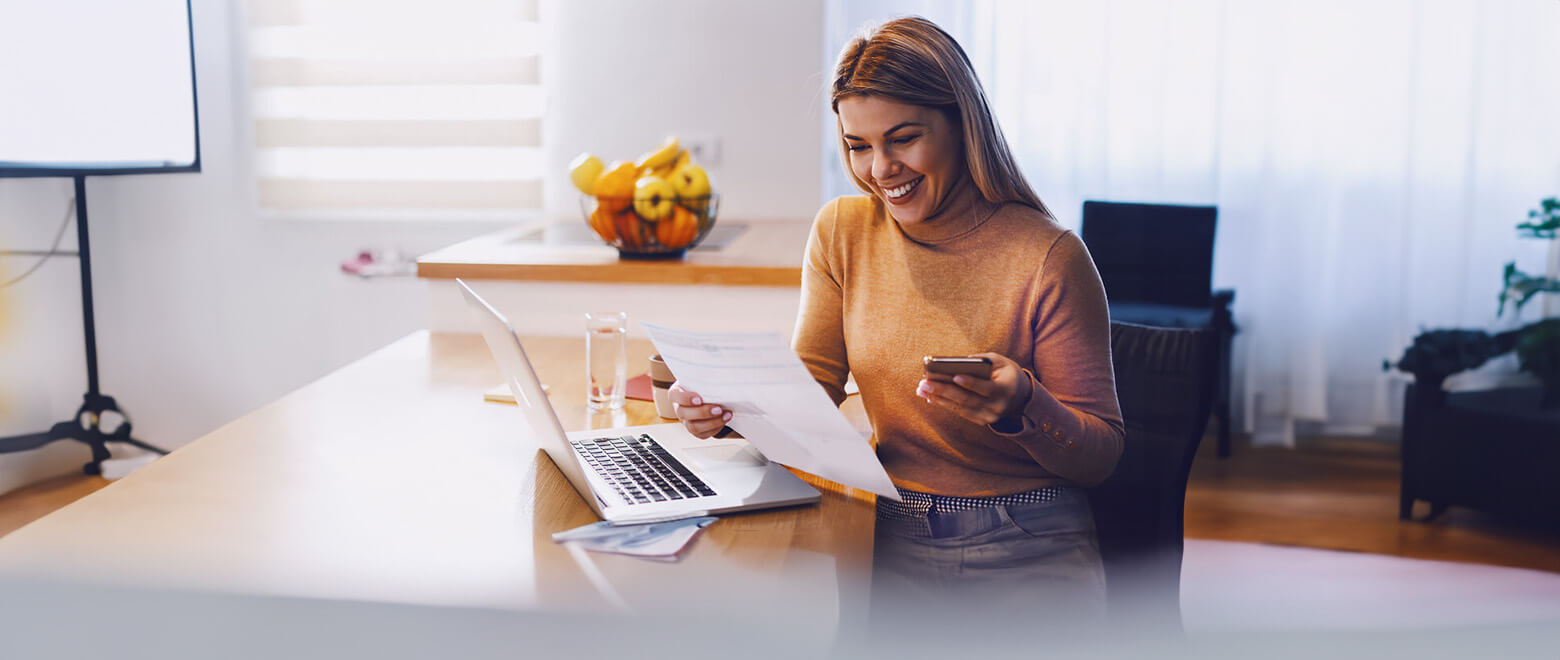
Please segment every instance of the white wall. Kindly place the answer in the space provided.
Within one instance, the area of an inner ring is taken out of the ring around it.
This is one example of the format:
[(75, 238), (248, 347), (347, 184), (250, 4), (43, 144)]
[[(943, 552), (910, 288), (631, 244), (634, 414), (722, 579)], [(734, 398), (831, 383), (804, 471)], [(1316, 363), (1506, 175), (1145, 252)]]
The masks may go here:
[[(75, 260), (56, 259), (13, 288), (0, 289), (0, 436), (42, 431), (71, 415), (80, 404), (85, 387), (84, 353), (81, 342), (79, 298), (73, 293), (78, 281)], [(71, 190), (68, 181), (0, 181), (0, 249), (46, 249), (58, 228)], [(57, 443), (34, 451), (0, 456), (0, 492), (23, 483), (25, 479), (63, 472), (73, 463), (85, 462), (86, 450)], [(33, 264), (32, 257), (0, 257), (0, 282), (12, 280)], [(66, 236), (61, 248), (74, 249), (74, 232)]]
[[(721, 216), (730, 218), (811, 220), (820, 206), (822, 143), (817, 133), (824, 110), (823, 0), (756, 1), (686, 0), (552, 0), (543, 4), (542, 19), (552, 22), (556, 56), (545, 61), (543, 75), (549, 88), (548, 161), (559, 172), (581, 151), (591, 151), (605, 160), (632, 159), (660, 144), (665, 135), (713, 135), (721, 140), (720, 164), (708, 168), (721, 199)], [(546, 186), (550, 208), (577, 217), (579, 194), (562, 177)]]
[[(175, 448), (415, 329), (426, 327), (424, 284), (411, 278), (360, 280), (339, 273), (337, 264), (363, 247), (394, 247), (415, 255), (494, 229), (499, 225), (293, 221), (258, 217), (253, 208), (242, 77), (241, 18), (233, 0), (194, 1), (204, 171), (200, 174), (95, 178), (88, 181), (102, 390), (132, 415), (137, 438)], [(577, 152), (590, 149), (605, 158), (633, 158), (669, 133), (712, 134), (722, 138), (722, 163), (710, 169), (724, 198), (723, 217), (810, 219), (819, 204), (821, 0), (779, 3), (682, 0), (663, 2), (546, 0), (542, 12), (552, 38), (544, 74), (552, 85), (546, 125), (551, 170), (560, 173)], [(75, 259), (57, 258), (23, 284), (0, 292), (0, 436), (42, 430), (73, 413), (86, 389)], [(47, 248), (71, 192), (64, 180), (0, 180), (0, 244), (11, 250)], [(84, 447), (58, 444), (30, 452), (0, 455), (0, 491), (78, 468), (88, 457)], [(576, 218), (575, 196), (563, 178), (547, 187), (549, 210)], [(0, 281), (19, 273), (30, 260), (9, 258), (0, 263)], [(74, 250), (74, 228), (61, 247)]]

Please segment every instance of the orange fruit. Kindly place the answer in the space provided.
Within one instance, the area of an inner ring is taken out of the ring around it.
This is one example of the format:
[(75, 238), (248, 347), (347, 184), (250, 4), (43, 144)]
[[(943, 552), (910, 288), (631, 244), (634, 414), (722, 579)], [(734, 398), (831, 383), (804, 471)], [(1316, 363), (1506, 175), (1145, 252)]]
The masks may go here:
[(632, 205), (638, 172), (633, 163), (625, 161), (617, 161), (605, 170), (597, 179), (593, 188), (599, 203), (615, 213)]
[(697, 230), (698, 221), (696, 216), (689, 210), (681, 206), (676, 206), (669, 221), (664, 220), (656, 226), (657, 240), (664, 246), (671, 248), (680, 248), (686, 246), (692, 239), (694, 234)]
[(685, 242), (689, 244), (696, 240), (704, 229), (712, 223), (712, 219), (709, 216), (708, 200), (704, 200), (699, 203), (698, 210), (690, 209), (693, 221), (689, 223), (688, 232)]
[(604, 205), (599, 203), (589, 217), (588, 224), (606, 243), (612, 243), (617, 240), (617, 235), (614, 221), (613, 212)]
[(622, 247), (631, 250), (638, 250), (644, 245), (640, 233), (640, 229), (644, 223), (630, 209), (616, 214), (614, 224), (617, 234), (621, 240)]

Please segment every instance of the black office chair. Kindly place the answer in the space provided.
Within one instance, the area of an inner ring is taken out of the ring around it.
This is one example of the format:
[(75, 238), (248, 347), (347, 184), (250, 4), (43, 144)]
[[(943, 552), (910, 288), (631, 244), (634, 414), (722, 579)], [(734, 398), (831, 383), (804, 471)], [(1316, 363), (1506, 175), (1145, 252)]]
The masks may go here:
[(1179, 585), (1184, 539), (1184, 504), (1189, 471), (1208, 420), (1216, 385), (1217, 335), (1212, 329), (1169, 329), (1114, 322), (1111, 327), (1115, 380), (1125, 428), (1124, 452), (1113, 474), (1101, 484), (1089, 489), (1107, 581), (1107, 607), (1113, 621), (1163, 632), (1180, 632)]
[(1215, 330), (1218, 339), (1217, 392), (1212, 413), (1219, 419), (1218, 455), (1225, 458), (1230, 451), (1230, 352), (1236, 328), (1230, 308), (1235, 294), (1232, 289), (1211, 290), (1211, 277), (1217, 214), (1216, 207), (1086, 201), (1083, 208), (1081, 233), (1105, 285), (1112, 320), (1159, 327), (1208, 328)]

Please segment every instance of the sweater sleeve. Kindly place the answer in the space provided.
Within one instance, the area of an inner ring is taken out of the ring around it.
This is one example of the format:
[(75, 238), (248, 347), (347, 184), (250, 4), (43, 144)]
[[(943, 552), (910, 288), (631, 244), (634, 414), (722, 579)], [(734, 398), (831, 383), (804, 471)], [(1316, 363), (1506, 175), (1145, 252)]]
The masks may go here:
[(850, 370), (844, 337), (842, 274), (835, 254), (833, 237), (837, 226), (839, 199), (834, 199), (820, 210), (812, 226), (804, 259), (799, 310), (793, 341), (793, 348), (814, 378), (825, 390), (837, 406), (847, 398), (843, 390)]
[(1123, 449), (1124, 428), (1116, 396), (1111, 357), (1109, 315), (1103, 284), (1082, 240), (1069, 231), (1053, 242), (1041, 271), (1038, 323), (1035, 334), (1034, 363), (1027, 371), (1032, 387), (1032, 396), (1021, 412), (1019, 428), (1010, 433), (992, 430), (1017, 442), (1047, 471), (1084, 486), (1101, 482), (1113, 471)]

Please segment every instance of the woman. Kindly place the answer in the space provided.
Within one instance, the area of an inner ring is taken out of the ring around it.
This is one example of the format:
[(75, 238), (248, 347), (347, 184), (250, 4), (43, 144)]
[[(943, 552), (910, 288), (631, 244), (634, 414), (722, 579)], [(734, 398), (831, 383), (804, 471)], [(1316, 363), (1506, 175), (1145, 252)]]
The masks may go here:
[[(842, 197), (826, 204), (815, 220), (806, 254), (794, 349), (838, 405), (848, 374), (854, 373), (882, 463), (905, 498), (902, 504), (880, 497), (874, 563), (874, 613), (885, 601), (948, 611), (1033, 615), (1038, 607), (1088, 615), (1103, 612), (1103, 578), (1091, 514), (1079, 486), (1095, 485), (1109, 475), (1121, 453), (1123, 430), (1112, 377), (1108, 312), (1102, 283), (1080, 238), (1059, 226), (1022, 176), (994, 119), (968, 58), (951, 36), (924, 18), (892, 20), (852, 41), (841, 54), (830, 93), (848, 173), (866, 197)], [(709, 437), (731, 419), (730, 411), (674, 385), (679, 419), (696, 436)], [(994, 365), (990, 378), (933, 376), (922, 369), (922, 355), (988, 356)]]

